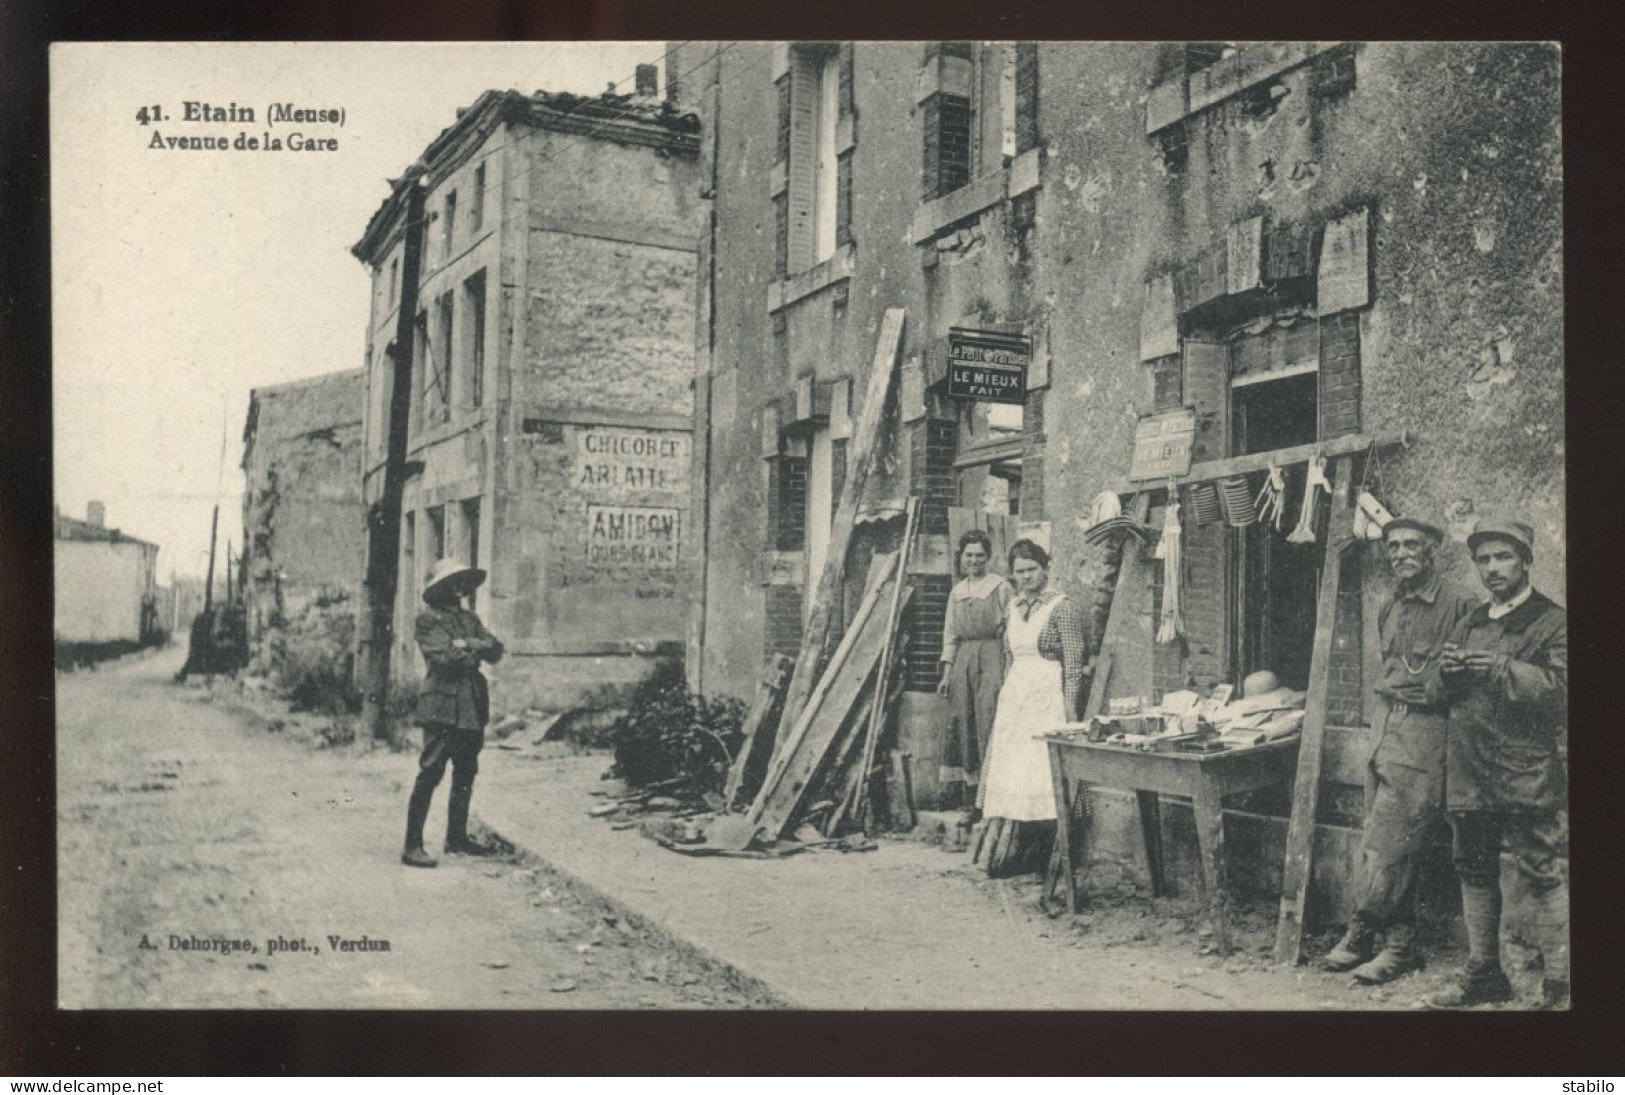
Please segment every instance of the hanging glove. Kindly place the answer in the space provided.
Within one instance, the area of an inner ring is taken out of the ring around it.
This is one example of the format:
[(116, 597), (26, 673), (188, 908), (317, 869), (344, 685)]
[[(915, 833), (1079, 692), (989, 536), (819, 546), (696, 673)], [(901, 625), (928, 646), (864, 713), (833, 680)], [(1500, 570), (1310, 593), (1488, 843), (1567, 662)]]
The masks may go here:
[(1284, 480), (1281, 470), (1273, 464), (1268, 467), (1267, 477), (1259, 492), (1255, 503), (1258, 523), (1271, 523), (1277, 532), (1281, 530), (1284, 513)]
[(1287, 537), (1289, 543), (1314, 543), (1316, 538), (1314, 526), (1319, 490), (1324, 488), (1329, 494), (1330, 484), (1325, 475), (1326, 462), (1323, 456), (1316, 455), (1308, 463), (1304, 495), (1297, 526)]
[(1164, 576), (1160, 627), (1155, 638), (1161, 643), (1173, 643), (1184, 631), (1180, 601), (1181, 545), (1180, 507), (1171, 490), (1165, 512), (1161, 539), (1156, 554), (1163, 560)]
[(1393, 515), (1368, 491), (1361, 490), (1356, 498), (1356, 510), (1353, 520), (1353, 534), (1357, 538), (1375, 541), (1382, 539), (1384, 526), (1393, 519)]

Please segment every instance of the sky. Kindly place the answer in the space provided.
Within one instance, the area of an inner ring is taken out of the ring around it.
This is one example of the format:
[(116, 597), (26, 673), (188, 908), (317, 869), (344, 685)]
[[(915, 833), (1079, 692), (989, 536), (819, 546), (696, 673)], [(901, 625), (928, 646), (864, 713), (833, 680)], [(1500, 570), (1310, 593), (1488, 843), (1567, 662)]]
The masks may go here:
[[(368, 272), (349, 252), (389, 188), (428, 143), (486, 88), (600, 93), (611, 80), (630, 92), (636, 64), (659, 61), (662, 43), (154, 43), (56, 45), (51, 54), (52, 268), (55, 501), (65, 515), (83, 518), (92, 499), (105, 503), (107, 524), (159, 545), (158, 574), (204, 576), (212, 506), (221, 505), (219, 543), (241, 547), (242, 437), (250, 389), (362, 366), (368, 315)], [(284, 138), (298, 130), (337, 138), (334, 151), (181, 151), (149, 147), (157, 136), (261, 135), (268, 130)], [(343, 126), (265, 125), (270, 102), (344, 110)], [(254, 109), (255, 123), (185, 123), (187, 101)]]

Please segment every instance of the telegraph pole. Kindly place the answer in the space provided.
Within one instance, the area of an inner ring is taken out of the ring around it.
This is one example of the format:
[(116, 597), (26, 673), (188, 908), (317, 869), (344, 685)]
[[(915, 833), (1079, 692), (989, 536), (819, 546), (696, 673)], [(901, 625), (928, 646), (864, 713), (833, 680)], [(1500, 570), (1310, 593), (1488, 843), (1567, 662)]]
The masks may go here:
[(387, 441), (383, 483), (379, 499), (369, 508), (367, 564), (363, 590), (367, 663), (364, 691), (363, 722), (374, 738), (388, 738), (390, 730), (387, 713), (393, 641), (393, 617), (397, 593), (402, 503), (406, 473), (407, 432), (411, 394), (411, 368), (424, 230), (425, 191), (420, 176), (413, 176), (407, 183), (400, 295), (394, 355), (386, 355), (391, 370), (390, 393), (386, 414)]

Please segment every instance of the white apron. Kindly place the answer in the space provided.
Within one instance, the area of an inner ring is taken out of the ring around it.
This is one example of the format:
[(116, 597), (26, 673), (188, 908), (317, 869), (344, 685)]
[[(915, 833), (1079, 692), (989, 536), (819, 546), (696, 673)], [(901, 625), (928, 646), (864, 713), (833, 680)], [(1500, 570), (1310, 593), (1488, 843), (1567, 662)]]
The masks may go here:
[(1061, 663), (1044, 657), (1038, 653), (1038, 641), (1052, 611), (1064, 599), (1059, 597), (1034, 610), (1028, 620), (1022, 621), (1020, 608), (1013, 602), (1006, 628), (1013, 661), (1000, 693), (981, 788), (980, 806), (985, 816), (1021, 821), (1054, 820), (1056, 813), (1047, 744), (1033, 736), (1049, 732), (1065, 722)]

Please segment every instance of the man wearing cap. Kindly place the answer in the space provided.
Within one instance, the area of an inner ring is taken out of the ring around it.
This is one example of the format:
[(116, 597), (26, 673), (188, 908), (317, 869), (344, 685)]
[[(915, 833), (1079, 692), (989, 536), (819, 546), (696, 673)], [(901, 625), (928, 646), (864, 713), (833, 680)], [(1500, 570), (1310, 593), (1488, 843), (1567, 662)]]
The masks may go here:
[(1514, 994), (1498, 960), (1501, 907), (1500, 856), (1504, 842), (1536, 906), (1535, 933), (1543, 958), (1543, 1006), (1560, 1009), (1568, 1004), (1567, 886), (1560, 863), (1566, 780), (1563, 746), (1566, 730), (1567, 662), (1565, 610), (1531, 586), (1527, 568), (1533, 563), (1533, 532), (1526, 523), (1508, 519), (1480, 518), (1466, 540), (1478, 573), (1492, 599), (1459, 622), (1441, 656), (1444, 679), (1450, 698), (1447, 801), (1469, 947), (1468, 963), (1456, 987), (1428, 1001), (1435, 1007), (1463, 1007), (1510, 1000)]
[(1355, 880), (1356, 908), (1344, 937), (1323, 960), (1324, 968), (1336, 972), (1352, 970), (1357, 981), (1374, 985), (1390, 981), (1422, 964), (1415, 948), (1418, 865), (1430, 835), (1444, 826), (1446, 747), (1446, 698), (1440, 670), (1442, 649), (1456, 625), (1478, 605), (1474, 597), (1440, 578), (1434, 560), (1444, 535), (1437, 527), (1411, 517), (1392, 518), (1383, 528), (1383, 545), (1397, 583), (1392, 596), (1379, 610), (1378, 625), (1382, 663), (1376, 692), (1381, 701), (1374, 748), (1366, 770), (1367, 807)]
[(409, 802), (403, 864), (416, 867), (435, 867), (437, 861), (423, 849), (423, 831), (433, 796), (449, 762), (453, 771), (444, 848), (447, 854), (492, 855), (495, 850), (467, 836), (468, 813), (489, 711), (488, 687), (479, 667), (481, 662), (497, 662), (505, 649), (463, 602), (485, 580), (485, 572), (444, 558), (432, 567), (423, 596), (426, 607), (416, 618), (415, 637), (429, 669), (418, 696), (417, 715), (424, 732), (418, 774)]

